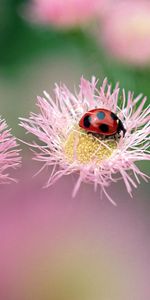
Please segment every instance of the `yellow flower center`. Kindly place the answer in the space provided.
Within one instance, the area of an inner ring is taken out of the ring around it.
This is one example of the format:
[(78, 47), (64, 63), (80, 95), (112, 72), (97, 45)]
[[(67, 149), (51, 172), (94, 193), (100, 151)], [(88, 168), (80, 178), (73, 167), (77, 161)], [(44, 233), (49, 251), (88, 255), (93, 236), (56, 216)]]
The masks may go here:
[(104, 160), (109, 158), (117, 147), (117, 143), (113, 136), (111, 139), (105, 138), (107, 139), (101, 139), (93, 134), (87, 133), (79, 127), (77, 127), (72, 130), (68, 136), (67, 140), (64, 145), (64, 150), (67, 161), (71, 163), (75, 161), (77, 161), (83, 164), (91, 163), (92, 162), (99, 163)]

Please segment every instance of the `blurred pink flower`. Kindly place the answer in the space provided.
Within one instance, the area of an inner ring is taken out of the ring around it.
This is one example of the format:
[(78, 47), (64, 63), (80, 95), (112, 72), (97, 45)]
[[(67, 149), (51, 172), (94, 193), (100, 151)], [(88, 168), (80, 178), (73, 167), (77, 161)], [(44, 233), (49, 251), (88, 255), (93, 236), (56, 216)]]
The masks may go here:
[[(78, 94), (74, 95), (69, 91), (65, 85), (59, 87), (56, 84), (55, 93), (55, 101), (44, 91), (45, 98), (39, 96), (37, 104), (40, 110), (40, 114), (31, 113), (29, 119), (21, 118), (21, 126), (34, 135), (39, 139), (40, 143), (34, 142), (31, 146), (33, 147), (35, 155), (35, 160), (43, 162), (42, 170), (46, 167), (53, 166), (53, 170), (48, 179), (47, 187), (54, 183), (63, 175), (68, 175), (74, 172), (78, 173), (79, 177), (74, 189), (73, 195), (74, 197), (82, 182), (94, 183), (95, 191), (99, 185), (102, 191), (113, 203), (113, 201), (106, 191), (111, 182), (117, 182), (122, 178), (126, 186), (128, 192), (132, 197), (132, 187), (136, 188), (139, 182), (139, 176), (146, 180), (146, 175), (142, 173), (135, 164), (135, 161), (150, 160), (149, 145), (150, 123), (150, 105), (143, 109), (147, 98), (141, 99), (142, 95), (137, 96), (134, 100), (132, 92), (128, 92), (127, 98), (123, 89), (122, 94), (122, 104), (119, 108), (119, 89), (118, 84), (112, 92), (111, 86), (107, 84), (107, 80), (105, 79), (99, 91), (96, 86), (97, 82), (94, 76), (91, 82), (81, 78), (80, 90)], [(119, 118), (123, 123), (126, 129), (126, 134), (124, 138), (122, 134), (118, 142), (113, 138), (103, 140), (91, 134), (89, 134), (78, 126), (79, 121), (84, 113), (94, 108), (105, 108), (110, 110), (117, 114)], [(116, 175), (120, 173), (119, 177)], [(135, 179), (133, 179), (132, 173)]]
[(141, 66), (143, 65), (150, 64), (150, 2), (146, 0), (131, 0), (122, 1), (121, 0), (117, 2), (117, 5), (111, 5), (110, 8), (104, 18), (101, 27), (100, 38), (108, 52), (113, 56), (127, 63), (130, 63)]
[(8, 170), (12, 168), (16, 168), (20, 163), (21, 158), (20, 158), (18, 149), (16, 149), (17, 145), (16, 140), (11, 134), (10, 131), (11, 130), (6, 128), (8, 127), (5, 121), (0, 118), (0, 184), (3, 183), (7, 183), (14, 179), (10, 177), (10, 175), (8, 172)]
[(119, 203), (117, 210), (106, 201), (99, 201), (97, 195), (93, 193), (91, 185), (82, 187), (82, 195), (78, 195), (75, 201), (70, 200), (72, 181), (71, 177), (60, 180), (55, 187), (49, 190), (39, 188), (43, 178), (43, 174), (31, 180), (33, 172), (33, 162), (26, 160), (23, 168), (18, 169), (19, 185), (4, 186), (0, 191), (0, 300), (98, 300), (102, 299), (119, 300), (149, 300), (149, 286), (150, 270), (149, 266), (150, 240), (150, 224), (149, 211), (150, 207), (149, 196), (149, 187), (145, 184), (135, 193), (136, 205), (124, 192), (124, 188), (121, 182), (115, 191), (115, 184), (111, 190)]
[(31, 0), (33, 1), (29, 2), (25, 8), (24, 12), (25, 16), (33, 22), (35, 22), (43, 24), (51, 24), (55, 26), (62, 27), (67, 27), (78, 26), (85, 23), (90, 20), (94, 18), (97, 13), (97, 10), (102, 11), (103, 11), (105, 4), (106, 0), (93, 0), (95, 1), (87, 0), (51, 0)]

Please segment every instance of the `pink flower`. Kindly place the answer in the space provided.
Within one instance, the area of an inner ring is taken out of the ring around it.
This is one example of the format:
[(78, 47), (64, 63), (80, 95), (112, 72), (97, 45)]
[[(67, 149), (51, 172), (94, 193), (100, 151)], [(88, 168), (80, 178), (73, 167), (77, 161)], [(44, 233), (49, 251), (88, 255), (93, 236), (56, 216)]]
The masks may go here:
[(110, 54), (115, 57), (127, 63), (131, 63), (140, 66), (145, 65), (150, 63), (150, 5), (149, 1), (145, 0), (141, 1), (137, 0), (132, 1), (129, 0), (125, 1), (118, 1), (116, 5), (112, 5), (107, 13), (104, 18), (102, 24), (101, 37), (104, 45)]
[(97, 9), (102, 10), (104, 6), (105, 2), (104, 0), (93, 0), (95, 1), (87, 0), (51, 0), (32, 0), (25, 8), (25, 14), (27, 18), (38, 23), (45, 24), (51, 24), (55, 26), (62, 27), (67, 27), (78, 26), (85, 23), (90, 20), (94, 18), (97, 13)]
[[(70, 92), (65, 85), (59, 87), (56, 84), (55, 93), (55, 101), (44, 91), (45, 97), (38, 97), (38, 105), (40, 112), (37, 114), (31, 113), (29, 119), (21, 119), (20, 125), (39, 139), (39, 143), (33, 142), (32, 146), (35, 154), (35, 160), (42, 162), (42, 170), (46, 167), (53, 166), (53, 170), (48, 179), (47, 187), (54, 183), (63, 175), (68, 175), (75, 172), (78, 173), (79, 177), (74, 189), (73, 195), (74, 197), (82, 182), (94, 183), (95, 191), (99, 185), (102, 192), (104, 192), (113, 203), (113, 201), (106, 191), (112, 182), (117, 182), (122, 178), (126, 186), (128, 193), (132, 196), (132, 187), (136, 188), (138, 183), (140, 183), (139, 176), (146, 180), (146, 175), (143, 174), (135, 164), (136, 161), (146, 160), (150, 160), (150, 154), (148, 150), (149, 145), (150, 123), (150, 106), (143, 108), (146, 102), (146, 98), (142, 98), (142, 94), (133, 99), (133, 93), (129, 92), (126, 97), (124, 89), (122, 92), (122, 102), (119, 107), (119, 89), (118, 84), (111, 92), (111, 86), (107, 84), (107, 80), (105, 79), (99, 91), (96, 86), (97, 82), (94, 76), (91, 82), (81, 78), (80, 91), (74, 95)], [(94, 108), (106, 108), (117, 114), (124, 125), (126, 132), (125, 136), (122, 135), (118, 141), (113, 138), (104, 140), (91, 134), (89, 134), (78, 126), (79, 121), (85, 112)]]
[(0, 118), (0, 183), (7, 183), (14, 179), (11, 178), (9, 173), (8, 170), (12, 169), (10, 168), (15, 168), (18, 166), (19, 166), (21, 159), (19, 155), (19, 150), (16, 149), (17, 145), (16, 140), (11, 134), (10, 131), (11, 130), (6, 128), (8, 127), (5, 121)]

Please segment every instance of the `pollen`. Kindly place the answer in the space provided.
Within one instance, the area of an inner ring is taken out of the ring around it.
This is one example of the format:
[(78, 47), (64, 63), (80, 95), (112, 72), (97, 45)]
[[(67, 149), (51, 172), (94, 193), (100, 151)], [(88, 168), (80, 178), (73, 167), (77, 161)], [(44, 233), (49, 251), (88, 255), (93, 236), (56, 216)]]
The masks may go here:
[(111, 139), (105, 138), (107, 139), (103, 139), (98, 136), (92, 135), (94, 134), (87, 133), (79, 127), (74, 129), (73, 129), (68, 136), (68, 137), (64, 145), (64, 150), (67, 161), (71, 163), (75, 161), (77, 161), (80, 163), (85, 164), (94, 162), (96, 163), (100, 163), (100, 162), (109, 158), (117, 147), (117, 141), (112, 137)]

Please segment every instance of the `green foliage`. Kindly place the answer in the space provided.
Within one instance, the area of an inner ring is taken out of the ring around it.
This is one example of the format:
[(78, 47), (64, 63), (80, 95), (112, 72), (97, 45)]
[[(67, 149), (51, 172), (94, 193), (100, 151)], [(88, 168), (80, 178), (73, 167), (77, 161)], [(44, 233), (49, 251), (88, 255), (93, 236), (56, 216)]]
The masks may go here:
[(87, 74), (91, 75), (94, 74), (99, 77), (101, 77), (101, 73), (109, 78), (109, 79), (113, 84), (117, 81), (119, 81), (121, 85), (127, 89), (135, 90), (135, 94), (142, 92), (149, 97), (150, 93), (149, 88), (150, 70), (136, 69), (132, 67), (121, 65), (105, 55), (104, 50), (98, 44), (96, 40), (87, 32), (83, 32), (79, 29), (66, 32), (64, 31), (58, 31), (51, 27), (40, 27), (40, 25), (36, 25), (30, 24), (19, 15), (19, 7), (26, 2), (25, 1), (17, 0), (2, 0), (1, 9), (1, 17), (2, 25), (0, 31), (0, 40), (1, 44), (0, 51), (0, 68), (3, 73), (8, 76), (13, 74), (13, 78), (17, 72), (22, 71), (22, 67), (33, 60), (38, 59), (43, 55), (48, 55), (50, 56), (55, 54), (56, 58), (61, 55), (72, 56), (72, 59), (82, 58), (87, 70)]

